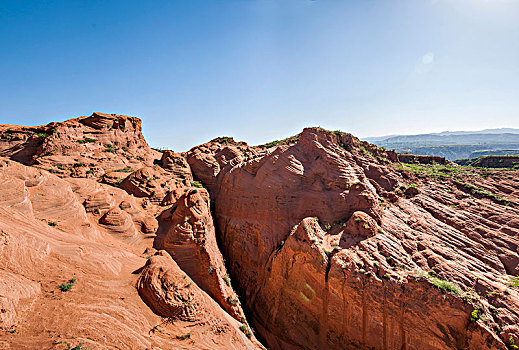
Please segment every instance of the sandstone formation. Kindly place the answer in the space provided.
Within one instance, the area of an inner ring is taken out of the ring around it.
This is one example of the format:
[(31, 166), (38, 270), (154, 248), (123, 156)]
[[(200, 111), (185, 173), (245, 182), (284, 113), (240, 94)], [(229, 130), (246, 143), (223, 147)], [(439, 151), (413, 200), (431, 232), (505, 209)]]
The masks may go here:
[(163, 212), (159, 218), (159, 227), (154, 246), (158, 249), (163, 249), (169, 252), (182, 269), (205, 291), (213, 298), (228, 312), (238, 320), (245, 320), (238, 297), (231, 287), (230, 279), (225, 268), (222, 256), (217, 245), (213, 221), (210, 210), (209, 195), (205, 189), (199, 188), (193, 188), (186, 191), (175, 203), (171, 208)]
[(204, 322), (213, 332), (212, 340), (202, 339), (198, 346), (212, 348), (217, 346), (229, 349), (257, 349), (262, 347), (259, 343), (250, 341), (251, 333), (245, 333), (239, 329), (245, 326), (225, 313), (222, 309), (183, 272), (167, 252), (159, 251), (147, 261), (137, 284), (137, 288), (143, 299), (155, 313), (174, 321)]
[[(192, 175), (186, 161), (181, 155), (170, 152), (163, 154), (150, 150), (140, 133), (140, 119), (95, 113), (92, 117), (83, 117), (42, 127), (20, 127), (6, 126), (0, 146), (0, 153), (8, 158), (0, 158), (0, 348), (26, 349), (107, 348), (142, 349), (160, 348), (205, 349), (254, 349), (263, 347), (255, 339), (243, 316), (237, 321), (193, 283), (201, 307), (195, 319), (173, 321), (172, 317), (154, 313), (141, 299), (136, 288), (142, 267), (153, 252), (152, 246), (158, 225), (157, 217), (165, 208), (159, 204), (175, 202), (191, 185)], [(125, 177), (137, 178), (151, 168), (151, 179), (160, 191), (139, 195), (139, 191), (147, 188), (147, 181), (138, 182), (126, 191), (119, 187)], [(88, 172), (76, 171), (83, 166), (65, 166), (57, 172), (53, 163), (59, 159), (61, 165), (86, 160), (98, 171)], [(213, 253), (217, 254), (218, 276), (227, 276), (212, 230)], [(209, 253), (202, 257), (192, 256), (194, 265), (199, 258), (202, 263), (215, 260)], [(175, 278), (189, 278), (178, 266), (173, 269)], [(107, 152), (104, 143), (127, 148)], [(229, 309), (237, 316), (243, 315), (239, 304)], [(53, 154), (45, 154), (45, 148), (59, 146)], [(207, 282), (203, 285), (211, 291), (219, 289)], [(226, 295), (236, 295), (225, 284)], [(100, 142), (90, 140), (77, 142), (94, 136)], [(47, 136), (37, 136), (36, 132), (48, 132)]]
[(132, 168), (138, 170), (144, 164), (151, 164), (159, 153), (149, 148), (142, 134), (141, 121), (137, 118), (120, 115), (99, 113), (95, 112), (91, 116), (72, 119), (62, 122), (54, 122), (41, 126), (31, 127), (8, 125), (0, 125), (0, 155), (25, 164), (35, 166), (63, 176), (82, 177), (99, 177), (108, 172)]
[(140, 119), (120, 115), (96, 113), (90, 116), (36, 127), (0, 125), (0, 348), (27, 349), (108, 348), (147, 349), (263, 349), (254, 334), (270, 349), (513, 349), (519, 342), (519, 219), (519, 171), (464, 168), (447, 161), (386, 151), (343, 132), (308, 127), (299, 135), (255, 147), (223, 136), (183, 153), (152, 151), (142, 136)]
[[(369, 348), (384, 349), (441, 349), (460, 348), (483, 349), (504, 348), (509, 339), (502, 336), (502, 330), (519, 322), (517, 290), (512, 285), (518, 268), (517, 176), (500, 174), (490, 180), (470, 171), (465, 174), (446, 167), (440, 177), (432, 168), (401, 167), (393, 153), (384, 151), (339, 132), (333, 133), (317, 128), (303, 130), (296, 144), (274, 146), (262, 152), (216, 143), (203, 145), (188, 152), (188, 161), (195, 176), (207, 184), (215, 204), (215, 217), (224, 255), (231, 264), (231, 272), (246, 305), (252, 311), (253, 323), (271, 349)], [(410, 184), (419, 189), (406, 191)], [(470, 322), (475, 309), (477, 320)]]

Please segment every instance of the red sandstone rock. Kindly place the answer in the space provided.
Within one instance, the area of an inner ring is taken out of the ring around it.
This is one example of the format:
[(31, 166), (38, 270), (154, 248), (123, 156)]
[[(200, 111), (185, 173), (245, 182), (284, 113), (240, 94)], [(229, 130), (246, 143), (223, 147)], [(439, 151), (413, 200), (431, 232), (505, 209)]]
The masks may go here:
[(169, 252), (182, 269), (207, 293), (214, 299), (231, 315), (239, 320), (245, 319), (238, 297), (231, 287), (230, 280), (224, 265), (222, 256), (218, 248), (210, 209), (209, 196), (206, 190), (201, 188), (191, 188), (182, 195), (173, 207), (164, 211), (159, 218), (159, 227), (154, 246), (158, 249), (163, 249)]
[[(444, 186), (425, 175), (423, 180), (410, 173), (400, 170), (395, 155), (359, 141), (349, 135), (313, 128), (304, 130), (296, 144), (274, 146), (265, 152), (241, 146), (208, 143), (189, 151), (187, 156), (194, 175), (208, 186), (215, 205), (215, 218), (221, 238), (224, 255), (232, 265), (231, 272), (248, 307), (252, 310), (254, 324), (271, 349), (373, 348), (442, 349), (454, 348), (489, 349), (504, 348), (504, 344), (494, 332), (492, 322), (499, 328), (519, 322), (517, 290), (506, 285), (518, 271), (518, 230), (510, 224), (519, 213), (510, 194), (504, 199), (464, 187), (461, 192), (455, 180)], [(491, 194), (500, 191), (493, 179), (476, 178), (471, 180)], [(419, 190), (406, 193), (411, 199), (398, 199), (399, 187), (414, 182), (418, 184)], [(471, 312), (480, 308), (486, 320), (471, 323)], [(474, 282), (483, 280), (494, 287), (483, 290), (474, 289)], [(507, 181), (507, 186), (518, 188), (518, 181)], [(320, 226), (315, 219), (302, 219), (309, 216), (318, 217)], [(504, 292), (489, 294), (496, 288)], [(460, 207), (449, 207), (452, 202)]]
[[(143, 138), (138, 118), (96, 113), (91, 116), (38, 127), (0, 126), (0, 156), (0, 178), (0, 347), (7, 343), (12, 348), (51, 348), (58, 338), (75, 345), (82, 342), (91, 347), (217, 349), (262, 347), (244, 335), (252, 329), (235, 321), (244, 317), (238, 298), (228, 283), (226, 267), (217, 243), (217, 237), (242, 300), (252, 314), (251, 323), (271, 349), (500, 349), (519, 343), (519, 289), (515, 275), (519, 275), (519, 177), (517, 171), (468, 171), (451, 164), (407, 167), (399, 163), (397, 155), (343, 133), (310, 128), (290, 139), (254, 148), (227, 138), (218, 138), (182, 154), (150, 150)], [(57, 286), (73, 277), (77, 280), (70, 292), (60, 292)], [(209, 192), (193, 181), (193, 173)], [(163, 250), (154, 255), (153, 242), (156, 247)], [(13, 161), (34, 165), (29, 168)]]

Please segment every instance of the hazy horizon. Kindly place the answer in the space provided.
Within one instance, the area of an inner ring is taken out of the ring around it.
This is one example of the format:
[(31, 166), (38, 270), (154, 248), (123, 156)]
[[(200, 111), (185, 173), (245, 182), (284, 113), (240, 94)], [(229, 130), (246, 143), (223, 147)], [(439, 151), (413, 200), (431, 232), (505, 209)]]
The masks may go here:
[(0, 4), (1, 81), (0, 86), (0, 124), (37, 125), (90, 114), (94, 111), (131, 115), (143, 119), (144, 135), (151, 146), (183, 151), (219, 136), (230, 136), (254, 145), (294, 135), (307, 126), (319, 126), (333, 130), (339, 129), (363, 138), (397, 134), (402, 135), (519, 127), (519, 0), (402, 0), (394, 2), (371, 1), (305, 0), (269, 1), (228, 0), (216, 2), (190, 1), (158, 1), (151, 4), (132, 1), (48, 1), (44, 2), (7, 0)]

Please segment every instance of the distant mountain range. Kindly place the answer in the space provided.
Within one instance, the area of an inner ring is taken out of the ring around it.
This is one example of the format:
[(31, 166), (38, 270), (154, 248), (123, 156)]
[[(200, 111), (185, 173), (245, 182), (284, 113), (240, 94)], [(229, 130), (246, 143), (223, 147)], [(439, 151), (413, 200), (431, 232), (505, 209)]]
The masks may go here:
[(505, 149), (507, 154), (519, 154), (519, 129), (505, 128), (498, 128), (494, 129), (487, 129), (479, 131), (447, 131), (438, 133), (434, 133), (413, 135), (392, 135), (377, 137), (369, 137), (364, 139), (386, 149), (392, 149), (401, 153), (406, 152), (414, 154), (442, 156), (450, 160), (478, 157), (483, 152), (486, 154), (502, 154)]

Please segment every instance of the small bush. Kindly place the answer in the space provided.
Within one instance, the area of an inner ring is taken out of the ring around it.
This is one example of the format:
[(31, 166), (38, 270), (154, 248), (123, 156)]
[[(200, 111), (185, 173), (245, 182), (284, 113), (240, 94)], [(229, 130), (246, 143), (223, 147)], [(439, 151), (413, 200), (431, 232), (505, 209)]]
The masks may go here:
[(45, 133), (39, 133), (35, 135), (39, 136), (37, 137), (43, 138), (47, 138), (49, 135)]
[(103, 151), (111, 153), (116, 153), (116, 149), (115, 149), (113, 144), (105, 144), (105, 150)]
[(191, 186), (199, 188), (200, 188), (204, 187), (202, 185), (199, 181), (193, 181), (195, 182), (191, 182)]
[(478, 319), (479, 321), (481, 311), (478, 309), (474, 309), (471, 313), (471, 322), (473, 323), (477, 322)]
[(512, 281), (509, 283), (508, 284), (509, 287), (519, 287), (519, 276), (516, 278), (512, 277)]
[(74, 285), (77, 279), (73, 278), (66, 283), (65, 283), (58, 285), (58, 290), (59, 288), (62, 292), (66, 292), (70, 290), (71, 290)]
[(55, 222), (51, 222), (53, 221), (47, 223), (47, 224), (52, 227), (58, 226), (57, 225), (57, 223)]

